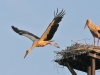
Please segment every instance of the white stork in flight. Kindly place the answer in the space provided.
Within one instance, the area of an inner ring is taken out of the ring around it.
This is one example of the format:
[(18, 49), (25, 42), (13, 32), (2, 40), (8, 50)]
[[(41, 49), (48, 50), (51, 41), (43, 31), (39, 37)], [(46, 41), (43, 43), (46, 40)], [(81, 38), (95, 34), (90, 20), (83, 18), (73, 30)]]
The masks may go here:
[(96, 43), (95, 38), (95, 37), (99, 39), (98, 40), (97, 46), (98, 46), (100, 37), (100, 26), (97, 25), (92, 23), (91, 19), (87, 19), (86, 24), (85, 23), (84, 29), (85, 29), (87, 25), (94, 38), (94, 47), (95, 45), (95, 41)]
[(33, 43), (30, 49), (26, 50), (26, 53), (24, 57), (24, 59), (27, 55), (33, 48), (38, 47), (43, 47), (49, 44), (58, 48), (60, 47), (56, 44), (58, 43), (51, 44), (53, 43), (50, 43), (54, 41), (50, 39), (54, 38), (53, 37), (58, 28), (59, 24), (59, 23), (62, 19), (65, 14), (65, 12), (62, 8), (62, 10), (59, 14), (58, 12), (58, 8), (56, 13), (56, 15), (54, 11), (54, 17), (52, 21), (49, 25), (45, 31), (42, 35), (43, 36), (39, 37), (29, 32), (24, 30), (20, 30), (17, 28), (13, 26), (12, 27), (13, 30), (20, 35), (26, 36), (27, 37), (33, 41)]

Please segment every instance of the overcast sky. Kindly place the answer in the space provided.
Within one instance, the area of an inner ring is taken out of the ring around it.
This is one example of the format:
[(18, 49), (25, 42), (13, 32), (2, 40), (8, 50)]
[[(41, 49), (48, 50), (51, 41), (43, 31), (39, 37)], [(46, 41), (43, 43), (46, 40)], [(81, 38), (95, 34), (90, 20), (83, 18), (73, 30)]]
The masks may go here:
[[(86, 22), (86, 21), (89, 17), (95, 24), (100, 25), (100, 0), (55, 0), (0, 0), (0, 32), (1, 32), (0, 36), (1, 40), (0, 48), (0, 75), (71, 75), (71, 74), (67, 68), (59, 65), (58, 64), (53, 62), (53, 59), (54, 61), (56, 54), (55, 55), (54, 51), (62, 51), (60, 50), (65, 49), (66, 46), (71, 46), (72, 43), (71, 40), (77, 41), (78, 40), (82, 40), (78, 42), (85, 43), (85, 41), (81, 39), (83, 39), (87, 38), (91, 40), (86, 40), (87, 43), (92, 44), (93, 44), (93, 38), (88, 28), (87, 27), (84, 31), (84, 26)], [(56, 11), (58, 7), (59, 11), (60, 12), (63, 8), (66, 12), (66, 13), (64, 17), (60, 23), (60, 25), (58, 29), (53, 38), (58, 44), (60, 47), (60, 49), (54, 47), (50, 45), (46, 45), (48, 46), (33, 49), (25, 59), (23, 59), (26, 50), (30, 48), (32, 44), (32, 41), (29, 39), (23, 36), (21, 36), (15, 33), (11, 28), (12, 25), (19, 28), (20, 29), (26, 30), (40, 37), (44, 31), (45, 31), (49, 24), (52, 20), (54, 16), (54, 11)], [(76, 71), (78, 74), (79, 75), (87, 75), (87, 74), (76, 70)], [(97, 70), (96, 75), (99, 75), (100, 72), (98, 71)]]

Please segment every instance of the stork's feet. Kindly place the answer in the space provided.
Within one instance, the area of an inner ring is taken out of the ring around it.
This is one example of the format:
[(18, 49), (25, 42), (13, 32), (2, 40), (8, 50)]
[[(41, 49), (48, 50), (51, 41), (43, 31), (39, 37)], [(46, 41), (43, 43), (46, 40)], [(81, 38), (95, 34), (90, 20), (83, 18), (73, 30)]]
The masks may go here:
[(51, 45), (57, 47), (55, 48), (60, 48), (57, 43), (54, 42), (54, 40), (51, 40), (49, 41), (54, 43), (55, 44), (50, 43)]
[(58, 48), (60, 48), (57, 43), (54, 43), (53, 45)]

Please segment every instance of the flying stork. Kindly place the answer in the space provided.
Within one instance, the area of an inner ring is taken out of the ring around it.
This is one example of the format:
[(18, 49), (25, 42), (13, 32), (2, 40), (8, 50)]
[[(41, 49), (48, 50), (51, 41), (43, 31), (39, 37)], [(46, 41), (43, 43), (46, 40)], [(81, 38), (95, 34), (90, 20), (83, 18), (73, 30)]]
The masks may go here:
[(84, 29), (85, 29), (87, 25), (94, 38), (94, 47), (95, 45), (95, 41), (96, 43), (95, 38), (95, 37), (99, 39), (98, 40), (97, 46), (98, 46), (100, 37), (100, 26), (95, 25), (97, 24), (92, 24), (92, 20), (91, 19), (87, 19), (86, 24), (85, 23)]
[(33, 41), (33, 43), (30, 49), (26, 50), (26, 52), (24, 58), (25, 58), (32, 49), (36, 47), (43, 47), (49, 44), (58, 48), (60, 47), (56, 44), (58, 43), (51, 44), (53, 43), (50, 43), (55, 41), (51, 40), (53, 37), (58, 28), (59, 24), (60, 20), (61, 21), (65, 14), (65, 12), (62, 8), (62, 10), (59, 14), (58, 12), (58, 8), (56, 14), (54, 11), (54, 17), (52, 21), (49, 25), (45, 31), (42, 35), (43, 36), (39, 37), (29, 32), (24, 30), (20, 30), (17, 28), (13, 26), (11, 26), (14, 31), (20, 35), (26, 36), (27, 37)]

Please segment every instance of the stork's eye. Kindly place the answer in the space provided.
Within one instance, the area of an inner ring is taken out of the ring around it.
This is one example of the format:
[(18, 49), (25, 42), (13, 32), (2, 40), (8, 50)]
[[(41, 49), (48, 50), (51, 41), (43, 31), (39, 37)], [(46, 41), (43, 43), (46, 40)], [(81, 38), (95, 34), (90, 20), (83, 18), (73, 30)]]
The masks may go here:
[(89, 22), (89, 20), (86, 21)]

